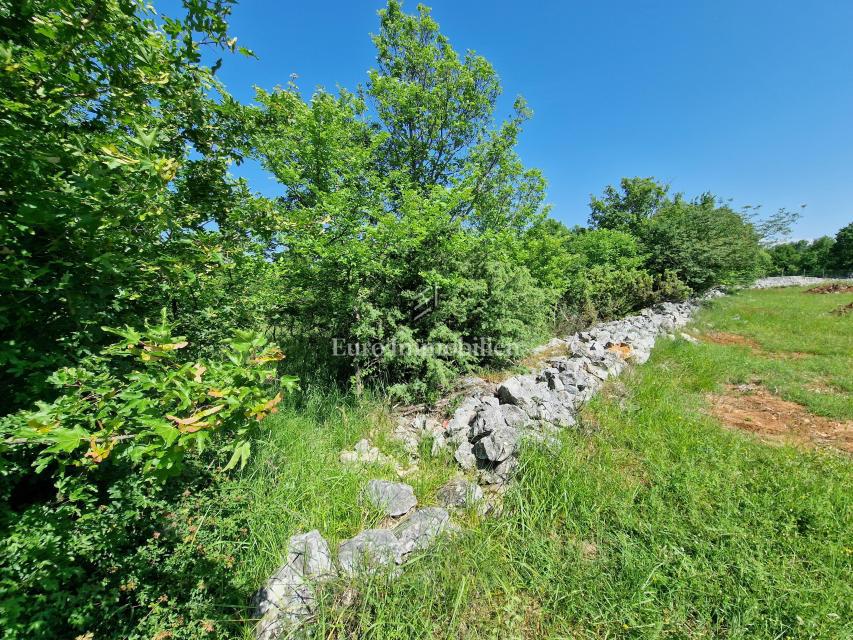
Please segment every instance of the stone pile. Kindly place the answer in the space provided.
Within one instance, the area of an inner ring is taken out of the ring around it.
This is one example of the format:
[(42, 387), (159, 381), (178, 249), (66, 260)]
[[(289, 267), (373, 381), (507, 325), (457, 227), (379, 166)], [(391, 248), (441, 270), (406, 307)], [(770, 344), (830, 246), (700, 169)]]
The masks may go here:
[(609, 377), (616, 375), (630, 362), (642, 363), (648, 359), (657, 337), (664, 334), (670, 335), (688, 322), (697, 304), (687, 303), (664, 303), (633, 316), (598, 325), (565, 339), (554, 339), (539, 353), (564, 351), (565, 355), (551, 356), (545, 360), (545, 367), (532, 374), (515, 376), (503, 382), (492, 394), (480, 393), (465, 398), (449, 420), (439, 428), (425, 416), (419, 416), (410, 422), (430, 426), (422, 429), (398, 427), (398, 431), (407, 434), (413, 450), (417, 449), (417, 441), (411, 442), (412, 433), (432, 436), (434, 450), (452, 446), (455, 460), (466, 471), (476, 470), (480, 484), (501, 485), (508, 481), (517, 465), (517, 452), (525, 439), (548, 443), (559, 430), (575, 425), (574, 415), (579, 405), (589, 399)]
[(761, 289), (794, 286), (808, 286), (821, 284), (827, 282), (839, 281), (844, 279), (823, 278), (819, 277), (791, 276), (781, 276), (777, 277), (770, 277), (757, 280), (750, 288)]
[[(644, 363), (649, 357), (657, 336), (672, 335), (689, 320), (696, 303), (664, 303), (621, 320), (603, 323), (564, 339), (554, 339), (538, 352), (556, 354), (543, 358), (545, 366), (534, 373), (514, 376), (496, 386), (474, 379), (469, 386), (470, 394), (464, 397), (448, 421), (424, 414), (400, 422), (393, 434), (410, 454), (416, 457), (422, 438), (431, 437), (434, 452), (451, 446), (461, 470), (476, 474), (478, 483), (459, 475), (436, 492), (441, 507), (418, 507), (415, 493), (408, 484), (372, 479), (365, 488), (364, 498), (385, 517), (388, 528), (368, 529), (339, 544), (336, 562), (324, 538), (316, 531), (290, 538), (286, 561), (254, 597), (257, 640), (271, 640), (292, 636), (313, 613), (315, 586), (331, 578), (385, 570), (393, 575), (413, 552), (427, 548), (440, 534), (451, 529), (449, 509), (474, 508), (484, 513), (489, 505), (480, 483), (497, 492), (508, 482), (518, 463), (518, 451), (525, 439), (549, 443), (561, 429), (574, 426), (576, 409), (599, 389), (606, 379), (619, 373), (629, 362)], [(365, 440), (341, 454), (341, 462), (368, 464), (390, 460)]]
[[(316, 587), (335, 577), (374, 573), (383, 569), (393, 575), (413, 552), (426, 549), (436, 538), (451, 527), (449, 511), (435, 506), (417, 509), (417, 501), (412, 487), (406, 484), (372, 479), (365, 488), (364, 498), (387, 518), (393, 528), (367, 529), (340, 543), (335, 560), (325, 539), (316, 530), (290, 538), (285, 562), (253, 597), (253, 614), (256, 619), (255, 635), (258, 640), (274, 640), (292, 636), (314, 612)], [(482, 499), (482, 491), (458, 477), (441, 489), (439, 499), (451, 507), (461, 507)]]

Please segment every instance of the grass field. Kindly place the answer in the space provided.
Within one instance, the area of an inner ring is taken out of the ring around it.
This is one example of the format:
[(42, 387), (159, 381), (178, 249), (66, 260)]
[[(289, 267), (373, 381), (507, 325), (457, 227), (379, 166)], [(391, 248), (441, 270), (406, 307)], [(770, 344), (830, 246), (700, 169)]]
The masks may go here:
[[(829, 313), (853, 295), (811, 295), (791, 289), (743, 292), (714, 302), (687, 330), (701, 341), (662, 340), (648, 363), (625, 372), (583, 411), (582, 420), (590, 434), (566, 433), (558, 451), (528, 450), (499, 517), (483, 520), (465, 518), (465, 531), (410, 562), (395, 581), (378, 577), (352, 585), (336, 584), (323, 594), (313, 633), (317, 638), (853, 638), (853, 525), (850, 495), (853, 473), (850, 456), (830, 446), (788, 446), (783, 439), (767, 445), (751, 434), (725, 428), (710, 414), (710, 399), (737, 384), (767, 390), (775, 397), (801, 404), (804, 412), (843, 424), (853, 418), (853, 317)], [(317, 527), (333, 545), (378, 519), (359, 501), (359, 490), (370, 477), (395, 477), (390, 466), (353, 470), (338, 463), (338, 453), (369, 432), (388, 454), (396, 450), (386, 438), (387, 416), (377, 403), (309, 393), (307, 407), (287, 409), (273, 419), (257, 460), (237, 479), (188, 499), (182, 515), (194, 532), (181, 553), (191, 554), (200, 545), (229, 565), (203, 584), (205, 611), (223, 637), (251, 636), (251, 623), (242, 621), (249, 593), (277, 566), (288, 536)], [(425, 449), (419, 472), (409, 478), (422, 504), (429, 504), (436, 488), (455, 471), (448, 457), (431, 458)]]

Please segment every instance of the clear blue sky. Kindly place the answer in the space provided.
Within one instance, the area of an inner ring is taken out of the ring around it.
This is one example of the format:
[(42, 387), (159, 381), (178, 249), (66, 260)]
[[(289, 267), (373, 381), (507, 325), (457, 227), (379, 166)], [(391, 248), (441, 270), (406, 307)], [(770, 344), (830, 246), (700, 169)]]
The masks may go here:
[[(505, 87), (497, 116), (508, 115), (514, 95), (524, 95), (535, 114), (522, 135), (519, 151), (525, 163), (544, 170), (554, 216), (570, 225), (586, 223), (588, 196), (625, 176), (655, 176), (690, 196), (709, 190), (740, 205), (761, 204), (765, 212), (808, 205), (793, 237), (810, 238), (832, 233), (853, 219), (853, 3), (849, 0), (806, 2), (802, 0), (572, 1), (436, 0), (427, 3), (456, 50), (475, 49), (494, 65)], [(234, 8), (231, 31), (241, 43), (257, 52), (258, 60), (227, 56), (219, 75), (235, 98), (251, 102), (254, 85), (269, 89), (297, 73), (300, 89), (355, 87), (375, 61), (369, 33), (377, 31), (380, 0), (285, 2), (278, 0), (245, 0)], [(276, 194), (275, 184), (257, 166), (240, 168), (256, 190)], [(406, 2), (403, 9), (413, 13), (417, 3)], [(167, 11), (171, 0), (156, 4)]]

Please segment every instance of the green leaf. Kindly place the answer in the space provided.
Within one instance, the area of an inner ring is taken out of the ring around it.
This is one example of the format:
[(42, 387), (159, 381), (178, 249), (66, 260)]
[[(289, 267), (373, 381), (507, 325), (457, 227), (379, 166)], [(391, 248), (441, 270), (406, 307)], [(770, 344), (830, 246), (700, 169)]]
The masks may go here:
[(55, 443), (46, 449), (47, 452), (58, 452), (69, 453), (73, 451), (85, 440), (89, 439), (89, 434), (81, 428), (69, 429), (60, 427), (51, 431), (50, 438)]
[(236, 467), (239, 462), (240, 468), (242, 471), (246, 464), (250, 455), (250, 444), (247, 440), (238, 444), (235, 448), (229, 461), (222, 471), (228, 471)]
[(174, 442), (182, 433), (176, 428), (166, 423), (161, 422), (152, 425), (150, 429), (163, 439), (165, 446), (167, 447), (171, 446)]

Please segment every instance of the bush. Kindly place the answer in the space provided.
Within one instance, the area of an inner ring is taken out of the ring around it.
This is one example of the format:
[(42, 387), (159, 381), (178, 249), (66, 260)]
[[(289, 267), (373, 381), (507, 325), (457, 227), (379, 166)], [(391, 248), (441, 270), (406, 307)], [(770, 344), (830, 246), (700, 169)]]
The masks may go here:
[[(227, 96), (209, 68), (200, 64), (202, 41), (216, 50), (236, 48), (226, 31), (227, 2), (188, 2), (184, 21), (158, 16), (142, 3), (89, 0), (34, 0), (26, 2), (0, 2), (0, 50), (3, 135), (0, 139), (0, 248), (0, 377), (2, 414), (31, 404), (34, 397), (49, 398), (51, 390), (45, 380), (51, 372), (103, 346), (99, 325), (137, 324), (166, 305), (175, 319), (204, 316), (206, 303), (223, 291), (224, 275), (242, 261), (251, 242), (244, 224), (251, 197), (243, 186), (227, 176), (226, 165), (234, 158), (227, 99), (219, 104), (213, 96)], [(229, 329), (240, 324), (220, 309), (218, 320)]]
[(691, 291), (689, 287), (679, 279), (673, 271), (667, 270), (663, 274), (655, 277), (654, 289), (655, 289), (654, 297), (656, 301), (668, 301), (677, 302), (686, 300), (690, 297)]
[(653, 299), (653, 277), (642, 268), (643, 260), (637, 239), (627, 232), (602, 228), (590, 231), (583, 231), (573, 234), (568, 243), (569, 250), (578, 257), (580, 266), (571, 279), (565, 295), (569, 308), (584, 318), (584, 322), (592, 322), (599, 319), (609, 319), (623, 315), (647, 304)]
[(106, 330), (122, 337), (121, 341), (71, 367), (57, 371), (49, 380), (59, 389), (59, 397), (51, 403), (37, 402), (37, 409), (11, 415), (0, 421), (0, 430), (14, 443), (36, 449), (36, 473), (49, 467), (59, 475), (74, 471), (91, 471), (109, 459), (116, 464), (138, 465), (143, 472), (164, 476), (176, 473), (188, 448), (201, 452), (211, 444), (232, 449), (228, 468), (245, 464), (251, 450), (248, 435), (252, 425), (274, 410), (281, 397), (281, 391), (273, 397), (268, 389), (276, 381), (285, 389), (295, 386), (294, 377), (276, 378), (275, 365), (284, 355), (258, 334), (243, 331), (227, 342), (221, 360), (212, 362), (186, 360), (178, 355), (189, 345), (182, 336), (174, 336), (164, 310), (161, 322), (140, 332), (131, 328)]
[(690, 203), (679, 197), (666, 205), (648, 221), (642, 233), (642, 246), (647, 255), (646, 265), (652, 273), (661, 275), (669, 272), (698, 294), (718, 285), (744, 284), (752, 281), (761, 274), (763, 261), (759, 238), (754, 226), (741, 215), (724, 206), (716, 206), (713, 196), (708, 194)]
[[(3, 594), (0, 622), (7, 638), (69, 637), (90, 629), (113, 629), (134, 616), (134, 608), (156, 606), (163, 589), (160, 564), (171, 561), (170, 545), (178, 542), (168, 516), (180, 492), (214, 482), (209, 469), (243, 467), (250, 453), (250, 440), (259, 421), (275, 410), (284, 390), (292, 389), (296, 379), (275, 375), (282, 352), (254, 333), (244, 331), (225, 343), (220, 359), (201, 361), (186, 357), (187, 341), (174, 334), (164, 315), (163, 321), (140, 332), (130, 328), (108, 330), (122, 337), (121, 341), (50, 377), (60, 394), (52, 403), (39, 402), (37, 409), (6, 416), (0, 424), (3, 437), (0, 524), (0, 584)], [(211, 580), (215, 579), (209, 570), (196, 574)]]
[(621, 268), (602, 265), (596, 265), (587, 269), (574, 287), (569, 290), (569, 298), (577, 310), (586, 310), (589, 322), (613, 319), (627, 314), (648, 304), (653, 301), (653, 277), (642, 269)]

